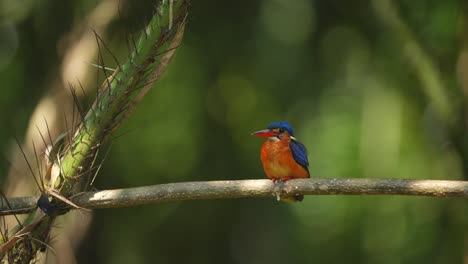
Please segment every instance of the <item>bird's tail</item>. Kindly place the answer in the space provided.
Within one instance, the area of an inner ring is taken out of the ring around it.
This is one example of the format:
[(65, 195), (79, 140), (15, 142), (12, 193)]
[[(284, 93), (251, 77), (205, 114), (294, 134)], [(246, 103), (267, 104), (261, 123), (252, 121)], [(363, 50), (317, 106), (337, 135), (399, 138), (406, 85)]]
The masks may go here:
[(293, 195), (293, 200), (294, 198), (296, 202), (300, 202), (303, 201), (304, 197), (304, 195), (295, 195), (294, 197)]
[(285, 197), (281, 197), (281, 201), (288, 202), (299, 202), (303, 201), (304, 197), (304, 195), (293, 195), (295, 196)]

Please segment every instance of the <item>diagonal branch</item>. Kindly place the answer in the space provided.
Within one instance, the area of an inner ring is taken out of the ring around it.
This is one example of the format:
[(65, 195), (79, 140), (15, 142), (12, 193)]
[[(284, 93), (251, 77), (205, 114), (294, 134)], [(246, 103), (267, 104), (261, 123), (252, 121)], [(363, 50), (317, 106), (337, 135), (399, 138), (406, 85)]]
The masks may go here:
[(424, 92), (431, 102), (436, 112), (443, 121), (449, 124), (454, 123), (454, 115), (456, 108), (456, 104), (454, 104), (449, 96), (448, 90), (441, 75), (440, 71), (432, 60), (430, 55), (426, 52), (417, 40), (414, 34), (399, 14), (397, 5), (391, 0), (373, 0), (372, 3), (374, 7), (375, 11), (383, 26), (389, 29), (394, 33), (390, 36), (402, 47), (398, 51), (407, 59), (414, 73), (420, 82)]
[[(352, 179), (335, 179), (316, 178), (310, 179), (292, 180), (274, 185), (271, 180), (246, 180), (189, 182), (173, 183), (131, 188), (109, 190), (81, 193), (71, 200), (80, 207), (91, 209), (102, 208), (116, 208), (164, 202), (191, 200), (226, 199), (253, 197), (274, 197), (278, 195), (285, 197), (299, 194), (312, 195), (396, 195), (468, 198), (468, 181), (428, 180), (386, 179), (364, 179), (360, 178)], [(4, 206), (0, 208), (0, 215), (6, 215), (11, 210), (26, 212), (34, 209), (38, 197), (29, 197), (9, 198), (11, 209)]]

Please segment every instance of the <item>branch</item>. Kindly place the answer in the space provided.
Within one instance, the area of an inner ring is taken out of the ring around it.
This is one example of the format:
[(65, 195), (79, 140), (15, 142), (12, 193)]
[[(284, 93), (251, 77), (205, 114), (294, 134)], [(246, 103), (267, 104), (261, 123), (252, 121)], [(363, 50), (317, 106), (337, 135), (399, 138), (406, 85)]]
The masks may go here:
[[(322, 179), (316, 178), (292, 180), (275, 184), (268, 180), (248, 180), (189, 182), (162, 184), (150, 186), (80, 193), (71, 200), (80, 207), (91, 209), (102, 208), (116, 208), (163, 202), (191, 200), (226, 199), (252, 197), (287, 197), (298, 194), (314, 195), (396, 195), (468, 198), (468, 181), (426, 180), (386, 179)], [(25, 212), (33, 210), (38, 197), (21, 197), (19, 198), (10, 198), (9, 202), (12, 208), (8, 208), (3, 200), (0, 209), (0, 215), (8, 214), (11, 209)]]

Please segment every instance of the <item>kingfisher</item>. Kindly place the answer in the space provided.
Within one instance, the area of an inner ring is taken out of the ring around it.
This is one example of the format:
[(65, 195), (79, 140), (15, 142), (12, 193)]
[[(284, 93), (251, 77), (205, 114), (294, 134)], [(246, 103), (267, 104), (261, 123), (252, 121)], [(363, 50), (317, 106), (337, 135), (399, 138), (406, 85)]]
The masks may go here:
[[(286, 181), (292, 179), (305, 178), (309, 178), (310, 174), (308, 168), (309, 164), (307, 156), (307, 151), (304, 145), (297, 140), (294, 136), (294, 131), (291, 125), (285, 121), (277, 121), (269, 124), (267, 129), (251, 133), (256, 136), (267, 138), (267, 140), (262, 144), (260, 157), (266, 174), (273, 182), (282, 181)], [(303, 201), (303, 195), (297, 195), (293, 197), (295, 201)]]

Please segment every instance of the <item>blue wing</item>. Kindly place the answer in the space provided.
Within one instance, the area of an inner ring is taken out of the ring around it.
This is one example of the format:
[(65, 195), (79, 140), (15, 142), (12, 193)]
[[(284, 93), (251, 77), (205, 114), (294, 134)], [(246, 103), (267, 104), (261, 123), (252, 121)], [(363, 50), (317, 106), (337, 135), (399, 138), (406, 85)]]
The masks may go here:
[(297, 163), (303, 167), (308, 171), (309, 162), (308, 161), (307, 155), (307, 151), (304, 145), (301, 143), (293, 139), (292, 138), (289, 145), (294, 159)]

